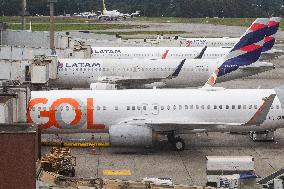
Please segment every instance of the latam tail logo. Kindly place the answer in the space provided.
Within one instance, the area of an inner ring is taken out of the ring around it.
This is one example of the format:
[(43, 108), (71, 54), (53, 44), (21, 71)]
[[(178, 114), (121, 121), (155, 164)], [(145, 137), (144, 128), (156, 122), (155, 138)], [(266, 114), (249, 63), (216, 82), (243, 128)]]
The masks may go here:
[(267, 30), (268, 27), (267, 22), (268, 19), (264, 19), (258, 18), (260, 19), (256, 19), (256, 21), (252, 23), (252, 24), (243, 35), (240, 39), (238, 43), (234, 45), (234, 48), (232, 48), (231, 52), (241, 49), (241, 48), (258, 42), (262, 40), (266, 34)]
[(261, 54), (263, 45), (263, 41), (255, 44), (248, 45), (239, 49), (239, 50), (235, 52), (236, 57), (226, 60), (220, 67), (218, 70), (219, 70), (217, 77), (219, 77), (232, 72), (236, 70), (241, 66), (245, 66), (249, 65), (258, 60)]
[(264, 37), (264, 42), (265, 42), (263, 46), (262, 52), (265, 52), (271, 50), (274, 45), (276, 40), (275, 41), (275, 37), (274, 37), (278, 30), (280, 25), (280, 22), (281, 18), (279, 17), (272, 17), (269, 22), (265, 38)]
[(237, 44), (236, 43), (229, 53), (223, 58), (223, 62), (214, 72), (208, 80), (206, 84), (212, 86), (215, 84), (217, 77), (223, 76), (236, 70), (241, 66), (249, 65), (257, 61), (261, 54), (264, 42), (264, 37), (265, 37), (268, 26), (269, 19), (265, 18), (257, 18), (242, 36)]

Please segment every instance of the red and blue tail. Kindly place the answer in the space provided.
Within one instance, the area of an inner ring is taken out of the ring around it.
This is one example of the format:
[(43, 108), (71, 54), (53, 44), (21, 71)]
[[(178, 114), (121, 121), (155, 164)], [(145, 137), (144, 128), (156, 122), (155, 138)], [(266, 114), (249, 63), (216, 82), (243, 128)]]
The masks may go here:
[(246, 31), (239, 40), (232, 48), (226, 56), (221, 59), (221, 65), (216, 69), (207, 82), (206, 85), (211, 85), (212, 87), (215, 83), (217, 78), (223, 76), (236, 70), (241, 66), (249, 65), (257, 61), (261, 54), (264, 42), (264, 38), (266, 34), (268, 26), (269, 18), (257, 18), (252, 24)]
[(271, 50), (275, 43), (275, 37), (274, 37), (277, 32), (279, 28), (281, 18), (279, 17), (271, 17), (269, 21), (266, 35), (264, 39), (264, 43), (263, 47), (262, 52), (265, 52)]

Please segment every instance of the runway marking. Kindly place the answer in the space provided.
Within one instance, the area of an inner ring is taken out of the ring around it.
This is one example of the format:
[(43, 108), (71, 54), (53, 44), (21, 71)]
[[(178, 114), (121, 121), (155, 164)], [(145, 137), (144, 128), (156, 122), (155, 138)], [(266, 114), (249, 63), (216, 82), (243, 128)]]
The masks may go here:
[(131, 176), (131, 174), (130, 170), (116, 170), (107, 169), (103, 170), (103, 175), (106, 176)]

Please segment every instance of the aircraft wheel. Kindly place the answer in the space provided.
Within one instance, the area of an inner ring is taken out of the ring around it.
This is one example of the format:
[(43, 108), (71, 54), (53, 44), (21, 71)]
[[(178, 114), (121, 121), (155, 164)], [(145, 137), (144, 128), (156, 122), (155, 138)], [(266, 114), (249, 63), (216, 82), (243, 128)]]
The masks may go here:
[(179, 137), (178, 137), (176, 138), (175, 138), (173, 142), (172, 141), (173, 146), (176, 151), (183, 151), (185, 148), (185, 143), (183, 139)]

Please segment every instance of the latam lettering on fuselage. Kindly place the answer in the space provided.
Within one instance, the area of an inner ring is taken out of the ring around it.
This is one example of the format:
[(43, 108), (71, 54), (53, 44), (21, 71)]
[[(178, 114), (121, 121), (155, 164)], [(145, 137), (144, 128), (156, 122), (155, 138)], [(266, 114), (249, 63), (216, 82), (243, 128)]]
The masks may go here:
[(105, 49), (107, 50), (103, 50), (97, 51), (98, 50), (93, 50), (93, 53), (98, 54), (114, 54), (121, 53), (121, 50), (109, 50)]
[[(100, 63), (89, 63), (77, 62), (76, 64), (76, 62), (71, 64), (67, 63), (66, 62), (65, 67), (68, 68), (75, 68), (73, 67), (78, 68), (88, 68), (99, 67), (100, 69), (101, 65)], [(58, 68), (62, 68), (64, 67), (63, 63), (58, 62)]]
[(186, 46), (189, 47), (193, 45), (203, 46), (208, 45), (208, 43), (206, 39), (202, 40), (198, 39), (194, 40), (187, 40), (186, 42)]

